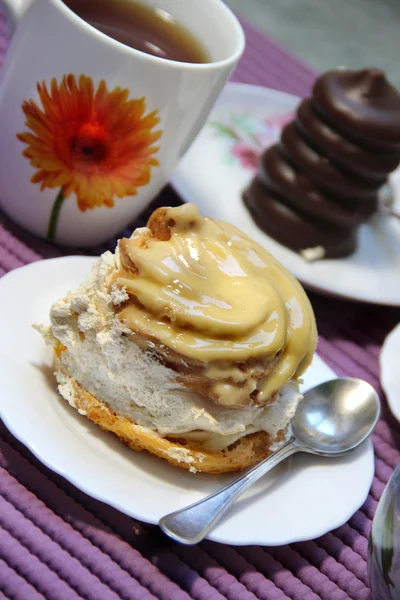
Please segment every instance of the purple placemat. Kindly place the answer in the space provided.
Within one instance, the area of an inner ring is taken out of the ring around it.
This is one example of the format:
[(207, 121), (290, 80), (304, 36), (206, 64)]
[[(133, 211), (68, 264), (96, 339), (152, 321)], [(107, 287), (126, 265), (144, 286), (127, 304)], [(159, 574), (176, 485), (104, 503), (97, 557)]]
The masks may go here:
[[(400, 457), (400, 430), (384, 406), (383, 415), (375, 434), (376, 474), (368, 501), (347, 524), (314, 541), (274, 548), (256, 547), (229, 547), (206, 541), (194, 548), (182, 547), (166, 539), (157, 528), (136, 523), (112, 508), (90, 498), (44, 467), (0, 424), (0, 597), (15, 600), (137, 600), (222, 600), (226, 598), (230, 600), (368, 600), (370, 596), (367, 577), (367, 538), (378, 499)], [(378, 355), (385, 335), (400, 319), (400, 310), (361, 305), (312, 295), (320, 332), (319, 353), (339, 374), (364, 378), (379, 389)], [(246, 23), (247, 50), (235, 74), (235, 80), (276, 88), (299, 95), (306, 95), (316, 74), (290, 54)], [(46, 257), (60, 255), (61, 251), (35, 239), (0, 217), (0, 276), (11, 269)], [(7, 32), (4, 19), (0, 13), (0, 65), (7, 45)], [(159, 202), (166, 204), (177, 201), (168, 188)]]

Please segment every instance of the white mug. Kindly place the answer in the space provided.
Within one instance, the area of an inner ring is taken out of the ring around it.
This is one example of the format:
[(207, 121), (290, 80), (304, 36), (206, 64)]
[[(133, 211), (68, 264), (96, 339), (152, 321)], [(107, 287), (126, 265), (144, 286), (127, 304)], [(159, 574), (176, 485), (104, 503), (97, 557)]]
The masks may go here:
[(141, 213), (167, 182), (178, 162), (198, 133), (244, 49), (244, 34), (238, 20), (221, 0), (140, 0), (144, 5), (161, 6), (205, 45), (211, 61), (203, 64), (177, 62), (152, 56), (126, 46), (102, 33), (77, 16), (60, 0), (6, 0), (15, 29), (0, 76), (0, 206), (7, 215), (21, 226), (38, 235), (64, 245), (92, 246), (108, 240)]

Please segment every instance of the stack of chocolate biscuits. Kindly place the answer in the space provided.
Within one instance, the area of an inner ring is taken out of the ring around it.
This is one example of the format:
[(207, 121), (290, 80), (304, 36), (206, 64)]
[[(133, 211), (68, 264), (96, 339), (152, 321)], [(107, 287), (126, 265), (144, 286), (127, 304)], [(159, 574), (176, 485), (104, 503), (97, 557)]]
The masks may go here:
[(352, 70), (338, 69), (324, 74), (316, 80), (311, 98), (303, 100), (297, 111), (295, 120), (283, 129), (279, 143), (266, 150), (262, 155), (258, 173), (244, 193), (244, 201), (255, 221), (266, 233), (282, 244), (302, 254), (307, 258), (342, 257), (352, 254), (356, 250), (358, 227), (377, 211), (379, 191), (387, 181), (388, 175), (400, 163), (400, 94), (387, 80), (384, 73), (377, 69)]

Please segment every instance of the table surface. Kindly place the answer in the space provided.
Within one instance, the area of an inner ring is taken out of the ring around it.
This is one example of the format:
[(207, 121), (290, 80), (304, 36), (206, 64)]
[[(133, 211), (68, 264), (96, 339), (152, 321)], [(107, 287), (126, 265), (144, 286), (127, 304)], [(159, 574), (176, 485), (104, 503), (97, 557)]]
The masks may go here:
[[(156, 527), (137, 523), (115, 510), (87, 496), (40, 464), (0, 423), (0, 597), (15, 600), (117, 600), (191, 600), (285, 600), (368, 600), (367, 543), (372, 518), (383, 489), (400, 458), (400, 430), (384, 403), (383, 414), (375, 433), (376, 473), (369, 497), (363, 507), (343, 526), (316, 540), (282, 547), (229, 547), (206, 541), (195, 547), (183, 547), (166, 539)], [(400, 309), (370, 306), (310, 294), (317, 318), (319, 331), (319, 354), (338, 374), (363, 378), (380, 390), (378, 358), (383, 339), (400, 319)], [(234, 75), (234, 80), (276, 88), (299, 95), (307, 94), (316, 74), (296, 58), (245, 22), (247, 49)], [(30, 262), (63, 254), (60, 250), (27, 234), (0, 215), (0, 275)], [(4, 19), (0, 13), (0, 65), (6, 49), (8, 38)], [(160, 202), (168, 203), (172, 194), (168, 189)], [(98, 248), (93, 253), (99, 253), (105, 248)]]
[(395, 0), (304, 0), (281, 0), (277, 1), (255, 0), (225, 0), (233, 9), (238, 11), (258, 27), (310, 64), (322, 71), (341, 65), (357, 69), (363, 66), (372, 66), (382, 68), (396, 86), (400, 87), (400, 66), (398, 58), (398, 46), (392, 42), (397, 38), (400, 25), (400, 3)]

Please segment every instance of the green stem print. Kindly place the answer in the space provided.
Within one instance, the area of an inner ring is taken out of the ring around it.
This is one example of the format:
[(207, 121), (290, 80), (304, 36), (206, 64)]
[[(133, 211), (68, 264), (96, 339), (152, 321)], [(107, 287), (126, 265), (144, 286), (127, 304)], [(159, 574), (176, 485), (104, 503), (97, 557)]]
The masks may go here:
[(241, 141), (242, 139), (240, 135), (235, 131), (233, 127), (214, 121), (211, 121), (210, 124), (221, 136), (227, 137), (237, 141)]
[(210, 121), (210, 125), (222, 136), (227, 137), (238, 142), (246, 143), (248, 140), (257, 148), (261, 151), (263, 149), (263, 145), (252, 131), (250, 125), (246, 123), (241, 119), (233, 117), (231, 119), (232, 123), (229, 125), (214, 121)]
[(56, 234), (58, 221), (60, 213), (63, 203), (65, 199), (64, 194), (64, 189), (62, 186), (54, 202), (51, 213), (49, 221), (47, 236), (48, 240), (52, 241), (56, 241)]

